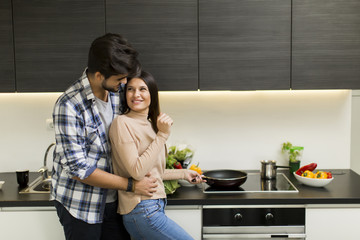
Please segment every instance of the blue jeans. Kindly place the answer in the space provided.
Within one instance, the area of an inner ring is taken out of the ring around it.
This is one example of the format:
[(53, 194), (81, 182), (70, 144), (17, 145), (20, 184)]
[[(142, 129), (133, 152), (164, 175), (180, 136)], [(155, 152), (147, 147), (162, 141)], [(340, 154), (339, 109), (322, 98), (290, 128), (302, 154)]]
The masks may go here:
[(144, 239), (153, 240), (167, 240), (165, 239), (174, 240), (193, 240), (193, 238), (183, 229), (173, 221), (166, 216), (164, 210), (166, 203), (166, 199), (152, 199), (141, 201), (131, 212), (123, 216), (123, 222), (127, 231), (129, 232), (133, 239), (138, 240), (146, 240)]

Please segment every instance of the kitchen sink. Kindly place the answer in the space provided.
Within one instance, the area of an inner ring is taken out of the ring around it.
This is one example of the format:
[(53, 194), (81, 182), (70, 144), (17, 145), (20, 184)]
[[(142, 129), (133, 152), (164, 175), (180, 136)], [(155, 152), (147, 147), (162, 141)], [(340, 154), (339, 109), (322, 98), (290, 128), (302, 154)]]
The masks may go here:
[(37, 193), (50, 193), (51, 181), (51, 177), (44, 179), (43, 176), (39, 176), (39, 177), (29, 184), (29, 186), (19, 191), (20, 194)]

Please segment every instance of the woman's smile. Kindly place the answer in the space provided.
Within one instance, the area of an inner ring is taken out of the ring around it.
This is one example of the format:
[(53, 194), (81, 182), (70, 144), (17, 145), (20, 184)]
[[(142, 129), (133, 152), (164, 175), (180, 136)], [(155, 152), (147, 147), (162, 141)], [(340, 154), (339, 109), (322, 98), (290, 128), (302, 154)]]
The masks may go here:
[(127, 84), (126, 91), (126, 95), (127, 103), (130, 109), (133, 111), (141, 113), (148, 113), (149, 108), (151, 100), (151, 98), (149, 90), (146, 84), (142, 79), (138, 78), (132, 78)]

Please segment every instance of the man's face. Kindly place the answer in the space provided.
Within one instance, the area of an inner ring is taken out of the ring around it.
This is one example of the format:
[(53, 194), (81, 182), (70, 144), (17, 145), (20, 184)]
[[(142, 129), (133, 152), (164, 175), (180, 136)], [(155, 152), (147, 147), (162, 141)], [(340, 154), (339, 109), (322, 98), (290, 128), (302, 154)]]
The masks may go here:
[(102, 85), (103, 88), (108, 91), (113, 92), (118, 92), (120, 88), (121, 84), (126, 84), (127, 82), (127, 74), (121, 74), (117, 75), (113, 75), (108, 78), (103, 80)]

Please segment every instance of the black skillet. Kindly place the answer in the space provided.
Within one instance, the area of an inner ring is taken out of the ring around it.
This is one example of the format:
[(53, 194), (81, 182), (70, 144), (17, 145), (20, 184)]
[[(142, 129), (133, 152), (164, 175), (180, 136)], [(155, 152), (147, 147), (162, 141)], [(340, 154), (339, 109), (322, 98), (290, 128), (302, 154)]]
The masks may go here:
[(218, 188), (232, 188), (237, 187), (243, 184), (247, 179), (247, 173), (243, 171), (237, 170), (233, 170), (223, 169), (221, 170), (215, 170), (205, 171), (202, 178), (206, 180), (206, 184), (210, 185), (211, 187)]

